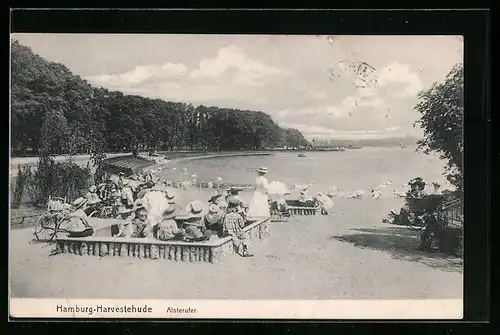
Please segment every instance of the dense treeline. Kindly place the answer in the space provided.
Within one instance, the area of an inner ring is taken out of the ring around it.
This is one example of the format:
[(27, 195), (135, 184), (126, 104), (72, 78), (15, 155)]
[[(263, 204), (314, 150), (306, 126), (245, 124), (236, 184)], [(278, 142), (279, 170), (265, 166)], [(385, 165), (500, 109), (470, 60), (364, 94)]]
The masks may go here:
[(47, 61), (35, 54), (27, 47), (13, 40), (11, 51), (11, 88), (12, 142), (13, 154), (41, 154), (114, 152), (138, 150), (176, 150), (180, 149), (203, 150), (231, 150), (250, 149), (254, 150), (285, 146), (307, 146), (308, 142), (297, 129), (282, 129), (265, 113), (257, 111), (240, 110), (201, 106), (195, 107), (190, 104), (171, 102), (131, 95), (125, 95), (119, 92), (93, 87), (77, 75), (73, 74), (62, 64)]

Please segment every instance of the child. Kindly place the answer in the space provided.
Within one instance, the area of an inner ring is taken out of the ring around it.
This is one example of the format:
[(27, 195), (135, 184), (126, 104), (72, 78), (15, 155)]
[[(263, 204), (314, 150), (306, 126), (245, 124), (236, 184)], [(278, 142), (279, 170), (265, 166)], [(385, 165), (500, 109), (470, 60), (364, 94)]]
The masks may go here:
[(248, 252), (248, 247), (246, 239), (243, 232), (243, 228), (245, 224), (243, 217), (238, 213), (239, 202), (230, 199), (228, 203), (228, 207), (227, 212), (223, 220), (223, 236), (232, 236), (233, 244), (236, 249), (238, 254), (243, 257), (252, 257), (253, 255)]
[(135, 210), (134, 218), (129, 221), (124, 223), (120, 228), (119, 232), (114, 236), (117, 237), (145, 238), (150, 235), (147, 219), (147, 212), (144, 207), (140, 207)]
[(183, 229), (178, 228), (177, 223), (175, 219), (178, 213), (177, 207), (171, 206), (165, 210), (163, 214), (163, 218), (158, 225), (157, 238), (165, 241), (180, 238), (185, 234)]
[(94, 231), (88, 220), (88, 218), (85, 212), (87, 200), (81, 196), (73, 202), (73, 212), (69, 216), (70, 223), (69, 226), (69, 237), (84, 237), (93, 235)]

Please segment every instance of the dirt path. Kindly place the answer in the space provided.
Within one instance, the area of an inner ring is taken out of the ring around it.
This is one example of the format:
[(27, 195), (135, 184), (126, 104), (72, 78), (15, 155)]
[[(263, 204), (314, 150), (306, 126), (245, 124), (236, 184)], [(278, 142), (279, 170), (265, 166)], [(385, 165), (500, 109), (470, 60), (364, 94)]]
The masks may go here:
[[(10, 279), (11, 296), (20, 297), (122, 298), (221, 299), (318, 299), (347, 298), (367, 299), (384, 298), (462, 298), (463, 279), (460, 259), (441, 258), (438, 254), (420, 253), (415, 251), (418, 241), (416, 234), (403, 228), (379, 224), (380, 211), (388, 205), (370, 200), (339, 200), (333, 215), (329, 217), (299, 217), (288, 222), (273, 224), (270, 238), (252, 245), (253, 258), (240, 258), (236, 256), (219, 264), (174, 263), (168, 261), (89, 257), (82, 257), (69, 254), (48, 256), (54, 247), (30, 242), (30, 229), (11, 230)], [(364, 211), (358, 211), (361, 204)]]

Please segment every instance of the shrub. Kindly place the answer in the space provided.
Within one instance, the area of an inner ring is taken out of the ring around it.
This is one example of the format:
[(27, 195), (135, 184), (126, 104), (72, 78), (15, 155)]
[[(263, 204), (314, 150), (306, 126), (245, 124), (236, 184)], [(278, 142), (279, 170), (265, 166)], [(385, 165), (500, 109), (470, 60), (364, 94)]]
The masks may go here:
[(11, 208), (15, 209), (19, 208), (21, 202), (24, 194), (25, 187), (31, 176), (31, 170), (29, 166), (26, 166), (22, 168), (19, 166), (17, 175), (15, 183), (11, 184)]
[(38, 207), (45, 206), (50, 196), (66, 197), (67, 201), (71, 201), (81, 196), (80, 191), (88, 187), (91, 176), (89, 168), (83, 168), (71, 161), (61, 162), (56, 162), (48, 156), (42, 156), (38, 162), (36, 171), (33, 174), (28, 185), (28, 194), (33, 205)]

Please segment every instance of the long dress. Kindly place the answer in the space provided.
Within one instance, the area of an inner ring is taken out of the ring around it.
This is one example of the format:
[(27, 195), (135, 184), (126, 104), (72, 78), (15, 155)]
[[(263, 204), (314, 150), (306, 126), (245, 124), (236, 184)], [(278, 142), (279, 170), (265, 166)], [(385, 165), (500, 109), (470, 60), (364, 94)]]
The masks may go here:
[(263, 176), (257, 176), (255, 183), (255, 190), (249, 205), (249, 210), (247, 216), (250, 217), (270, 217), (270, 211), (267, 192), (268, 183), (267, 179)]

